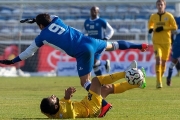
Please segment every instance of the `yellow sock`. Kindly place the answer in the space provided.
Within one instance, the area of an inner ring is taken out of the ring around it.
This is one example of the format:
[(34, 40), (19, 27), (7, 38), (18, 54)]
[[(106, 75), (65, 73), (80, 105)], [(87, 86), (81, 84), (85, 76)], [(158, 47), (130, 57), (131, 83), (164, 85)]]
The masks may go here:
[(166, 66), (161, 66), (161, 77), (162, 77), (166, 69)]
[(156, 75), (157, 83), (162, 83), (161, 76), (161, 65), (156, 65)]
[(127, 90), (135, 88), (138, 88), (140, 86), (138, 85), (131, 85), (127, 82), (126, 81), (124, 82), (113, 84), (114, 86), (114, 94), (116, 94), (124, 92)]
[(101, 84), (110, 84), (120, 79), (125, 78), (125, 72), (119, 72), (115, 73), (106, 75), (98, 76), (97, 77), (99, 80)]

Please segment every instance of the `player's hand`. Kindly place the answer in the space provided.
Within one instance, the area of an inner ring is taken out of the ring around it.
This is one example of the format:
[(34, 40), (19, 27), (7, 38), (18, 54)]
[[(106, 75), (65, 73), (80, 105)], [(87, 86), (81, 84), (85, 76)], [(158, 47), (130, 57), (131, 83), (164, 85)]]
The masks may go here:
[(30, 18), (32, 19), (26, 19), (20, 20), (20, 23), (30, 23), (31, 24), (36, 22), (35, 18)]
[(2, 64), (9, 65), (14, 64), (12, 60), (0, 60), (1, 65)]
[(148, 32), (150, 35), (153, 31), (152, 27), (151, 30), (150, 28)]
[(64, 99), (68, 100), (74, 95), (72, 94), (76, 92), (76, 88), (72, 87), (67, 88), (69, 89), (65, 89), (65, 95)]
[(164, 30), (163, 26), (159, 26), (161, 27), (157, 27), (155, 31), (158, 32), (160, 32)]

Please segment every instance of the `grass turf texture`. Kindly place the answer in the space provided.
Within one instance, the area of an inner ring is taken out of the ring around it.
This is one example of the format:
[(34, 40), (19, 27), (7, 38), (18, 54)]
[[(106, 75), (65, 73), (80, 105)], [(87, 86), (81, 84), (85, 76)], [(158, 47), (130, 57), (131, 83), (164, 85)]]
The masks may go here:
[[(77, 91), (72, 99), (72, 100), (79, 101), (86, 95), (86, 91), (80, 86), (80, 82), (78, 77), (34, 77), (26, 78), (22, 77), (12, 78), (7, 78), (1, 77), (0, 80), (0, 119), (43, 119), (47, 117), (40, 113), (39, 105), (42, 98), (54, 94), (60, 98), (64, 96), (64, 89), (70, 86), (73, 86), (77, 88)], [(117, 95), (112, 95), (108, 96), (106, 100), (111, 103), (112, 103), (113, 107), (103, 119), (103, 120), (107, 120), (111, 119), (116, 120), (179, 120), (180, 118), (180, 77), (173, 77), (173, 83), (171, 87), (166, 86), (165, 82), (165, 78), (163, 78), (164, 83), (163, 84), (163, 88), (160, 90), (155, 88), (155, 77), (147, 77), (147, 88), (143, 89), (136, 88)], [(101, 119), (99, 118), (92, 118), (95, 119)]]

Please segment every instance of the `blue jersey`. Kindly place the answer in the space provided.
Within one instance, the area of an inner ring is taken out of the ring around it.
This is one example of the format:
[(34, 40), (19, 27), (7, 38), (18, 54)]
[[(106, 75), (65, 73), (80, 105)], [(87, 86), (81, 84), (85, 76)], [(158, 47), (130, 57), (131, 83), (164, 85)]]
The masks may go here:
[(104, 19), (100, 18), (98, 18), (94, 20), (88, 19), (84, 22), (84, 27), (88, 34), (88, 36), (90, 36), (94, 38), (101, 39), (103, 39), (105, 37), (104, 33), (104, 29), (106, 29), (107, 25), (107, 23)]
[(177, 29), (176, 32), (174, 33), (176, 33), (174, 38), (175, 38), (173, 42), (172, 49), (172, 55), (171, 53), (172, 58), (176, 59), (180, 57), (180, 17), (175, 17), (176, 22), (178, 27), (178, 31)]
[[(178, 32), (176, 35), (174, 42), (177, 44), (180, 44), (180, 32)], [(175, 18), (178, 28), (177, 32), (178, 31), (180, 31), (180, 17), (175, 17)]]
[(40, 35), (38, 35), (29, 47), (18, 56), (15, 58), (13, 60), (14, 63), (24, 60), (33, 55), (37, 50), (39, 48), (45, 44), (47, 44), (55, 48), (60, 50), (62, 49), (63, 50), (69, 55), (75, 58), (76, 58), (77, 64), (77, 69), (79, 76), (83, 76), (91, 72), (94, 62), (94, 58), (96, 54), (101, 54), (102, 51), (106, 48), (107, 44), (105, 41), (93, 38), (86, 36), (84, 36), (84, 34), (73, 28), (63, 23), (61, 19), (55, 16), (51, 23), (47, 26), (41, 31)]
[(57, 17), (55, 17), (50, 24), (41, 31), (40, 35), (35, 38), (35, 42), (38, 47), (40, 47), (44, 44), (48, 44), (58, 49), (62, 49), (63, 50), (69, 55), (74, 57), (75, 53), (76, 49), (77, 51), (77, 46), (78, 46), (82, 39), (80, 38), (84, 35), (82, 33), (75, 29), (64, 24), (62, 20)]

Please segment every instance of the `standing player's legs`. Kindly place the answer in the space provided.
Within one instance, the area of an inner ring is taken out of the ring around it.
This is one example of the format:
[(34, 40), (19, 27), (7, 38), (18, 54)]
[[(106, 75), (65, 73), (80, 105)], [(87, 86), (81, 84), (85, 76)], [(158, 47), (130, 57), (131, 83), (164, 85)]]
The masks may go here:
[(156, 84), (156, 88), (162, 88), (162, 77), (166, 69), (166, 63), (169, 58), (170, 51), (171, 45), (172, 44), (154, 44), (153, 46), (156, 59), (156, 80), (157, 78)]
[(100, 59), (101, 55), (102, 54), (95, 54), (95, 57), (93, 69), (96, 76), (102, 75), (103, 69), (104, 68), (105, 68), (107, 73), (108, 72), (110, 71), (110, 61), (108, 60), (102, 60)]
[(169, 87), (171, 85), (171, 81), (173, 70), (173, 69), (178, 62), (178, 57), (179, 59), (180, 60), (179, 56), (180, 58), (180, 50), (178, 45), (174, 44), (173, 45), (172, 49), (171, 62), (169, 66), (167, 80), (166, 78), (166, 83)]

